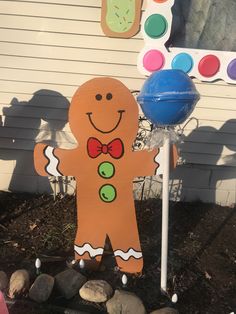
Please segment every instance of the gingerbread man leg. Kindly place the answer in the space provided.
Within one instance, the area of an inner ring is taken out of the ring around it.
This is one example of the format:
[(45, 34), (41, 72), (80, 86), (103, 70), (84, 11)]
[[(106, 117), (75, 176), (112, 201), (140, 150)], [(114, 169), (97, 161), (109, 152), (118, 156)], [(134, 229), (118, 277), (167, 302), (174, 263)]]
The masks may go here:
[(120, 215), (118, 219), (116, 216), (115, 226), (112, 228), (110, 228), (108, 236), (109, 236), (116, 260), (118, 266), (122, 272), (133, 273), (141, 273), (143, 266), (143, 258), (140, 244), (138, 231), (136, 219), (134, 210), (130, 210), (134, 214), (127, 216), (128, 219), (124, 219), (124, 216)]
[(99, 266), (104, 250), (104, 246), (106, 237), (106, 233), (100, 227), (99, 221), (95, 219), (95, 220), (88, 219), (90, 218), (84, 220), (85, 216), (81, 217), (79, 214), (78, 221), (78, 227), (74, 245), (75, 259), (79, 260), (83, 259), (85, 263), (85, 268), (95, 269)]
[[(97, 242), (92, 241), (88, 241), (87, 237), (87, 242), (83, 241), (75, 240), (74, 246), (75, 258), (76, 261), (83, 260), (84, 262), (86, 270), (87, 269), (94, 270), (96, 271), (100, 266), (100, 264), (103, 252), (104, 241), (103, 240), (103, 244)], [(77, 234), (76, 240), (77, 238), (81, 239), (80, 233), (77, 233)]]

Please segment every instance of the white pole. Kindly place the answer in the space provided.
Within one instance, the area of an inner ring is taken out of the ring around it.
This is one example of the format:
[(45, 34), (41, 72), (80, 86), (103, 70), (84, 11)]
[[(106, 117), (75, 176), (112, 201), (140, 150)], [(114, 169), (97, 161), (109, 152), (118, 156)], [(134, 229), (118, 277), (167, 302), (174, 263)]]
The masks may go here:
[(163, 173), (162, 196), (162, 233), (161, 256), (161, 290), (166, 293), (167, 291), (167, 273), (168, 251), (168, 229), (169, 207), (169, 178), (170, 156), (170, 139), (168, 134), (166, 134), (164, 139), (163, 150)]

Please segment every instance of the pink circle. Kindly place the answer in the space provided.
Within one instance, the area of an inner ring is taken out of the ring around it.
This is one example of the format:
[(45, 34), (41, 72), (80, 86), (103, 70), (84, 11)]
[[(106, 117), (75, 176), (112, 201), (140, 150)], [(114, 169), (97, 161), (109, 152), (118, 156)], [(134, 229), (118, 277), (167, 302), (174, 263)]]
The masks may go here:
[(158, 50), (151, 49), (153, 50), (150, 50), (144, 55), (143, 60), (143, 65), (145, 69), (151, 72), (159, 70), (163, 67), (165, 59), (163, 54)]
[(220, 66), (220, 60), (214, 55), (205, 55), (200, 61), (198, 67), (198, 69), (201, 75), (205, 77), (211, 77), (215, 75), (219, 70)]

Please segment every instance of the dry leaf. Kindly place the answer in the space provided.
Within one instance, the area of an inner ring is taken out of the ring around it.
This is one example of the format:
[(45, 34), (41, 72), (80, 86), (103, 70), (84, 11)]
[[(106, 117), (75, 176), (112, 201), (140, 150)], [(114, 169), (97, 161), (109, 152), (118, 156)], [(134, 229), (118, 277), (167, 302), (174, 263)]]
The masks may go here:
[(212, 278), (206, 270), (205, 273), (205, 278), (210, 280)]
[(37, 226), (37, 224), (35, 223), (30, 223), (29, 227), (32, 232)]

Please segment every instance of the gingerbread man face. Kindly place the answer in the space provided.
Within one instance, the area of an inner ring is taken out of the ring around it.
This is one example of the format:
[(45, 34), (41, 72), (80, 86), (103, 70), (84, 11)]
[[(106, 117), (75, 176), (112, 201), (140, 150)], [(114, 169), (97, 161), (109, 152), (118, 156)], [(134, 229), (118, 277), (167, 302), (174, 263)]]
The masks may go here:
[(119, 138), (122, 136), (122, 141), (131, 147), (137, 133), (138, 127), (138, 107), (134, 98), (128, 89), (120, 81), (110, 78), (95, 78), (82, 85), (75, 94), (72, 100), (69, 113), (69, 121), (71, 129), (80, 144), (81, 143), (86, 142), (88, 138), (92, 136), (107, 139), (116, 137)]

